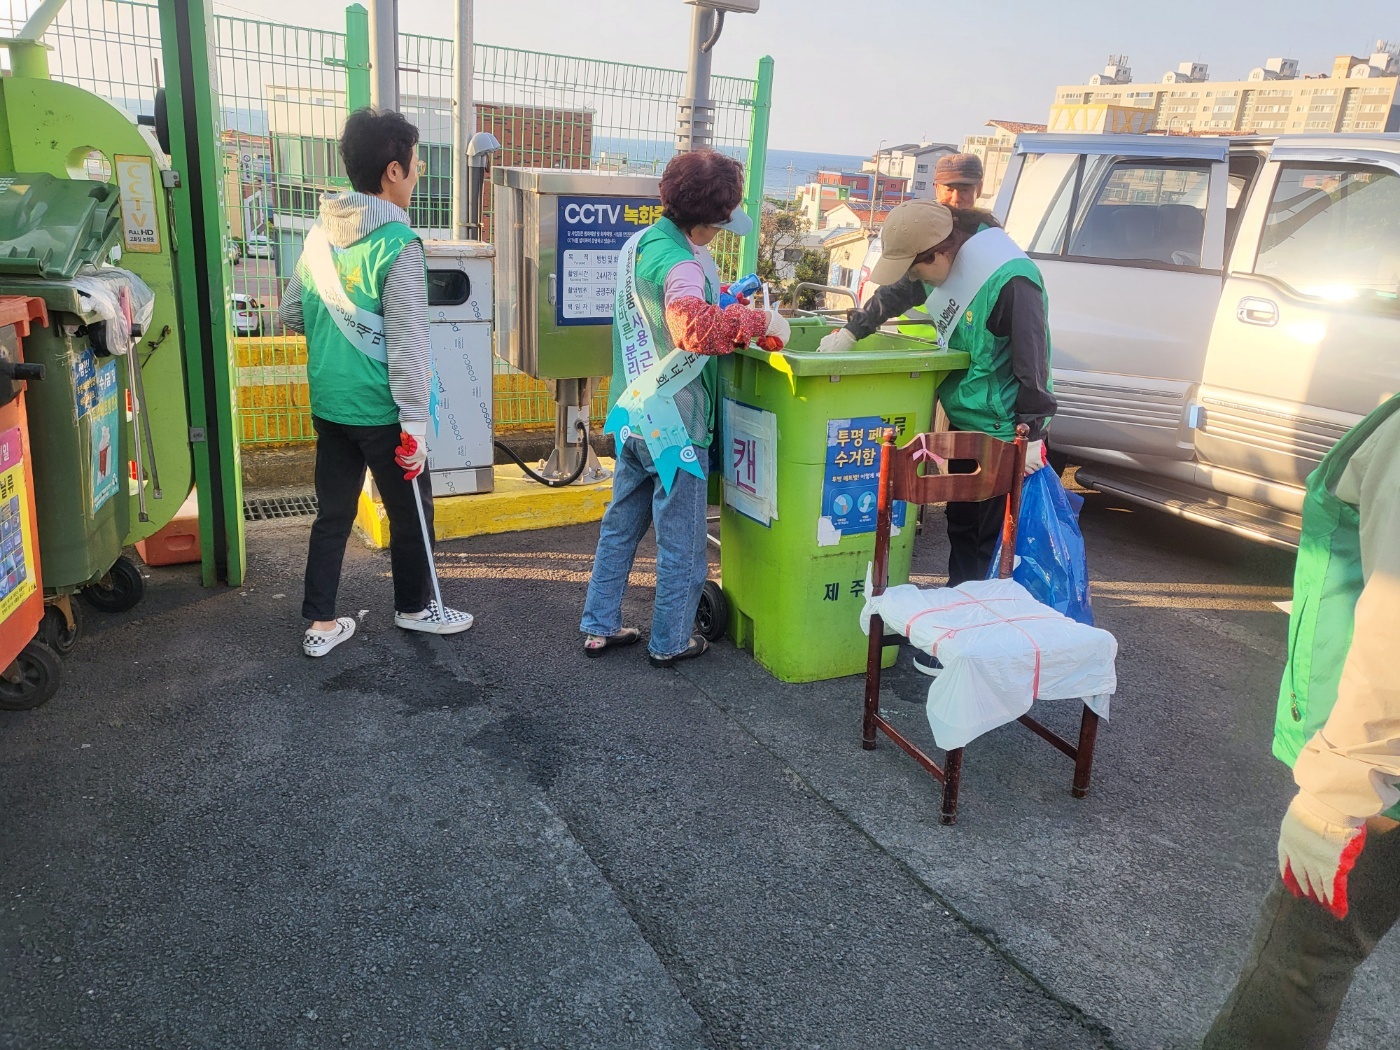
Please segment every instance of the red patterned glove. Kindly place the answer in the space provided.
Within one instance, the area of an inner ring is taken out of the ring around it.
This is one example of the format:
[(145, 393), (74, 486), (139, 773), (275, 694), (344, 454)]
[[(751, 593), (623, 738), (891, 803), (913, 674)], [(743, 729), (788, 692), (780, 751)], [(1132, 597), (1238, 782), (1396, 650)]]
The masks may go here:
[(415, 480), (426, 466), (427, 455), (426, 440), (426, 423), (404, 423), (399, 444), (395, 450), (395, 461), (405, 472), (405, 480)]

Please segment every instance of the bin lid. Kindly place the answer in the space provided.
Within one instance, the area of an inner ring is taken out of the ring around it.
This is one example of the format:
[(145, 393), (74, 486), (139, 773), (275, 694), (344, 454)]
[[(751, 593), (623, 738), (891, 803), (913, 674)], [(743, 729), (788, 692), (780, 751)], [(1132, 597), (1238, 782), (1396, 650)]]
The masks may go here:
[(70, 279), (84, 263), (98, 263), (120, 230), (119, 189), (111, 183), (61, 178), (45, 173), (0, 173), (0, 275)]
[[(818, 319), (795, 318), (790, 321), (792, 332), (788, 347), (780, 352), (793, 376), (827, 375), (832, 376), (924, 371), (947, 372), (969, 367), (969, 356), (965, 352), (942, 349), (929, 340), (895, 333), (877, 332), (859, 342), (850, 351), (821, 353), (814, 352), (822, 337), (836, 328)], [(770, 354), (750, 346), (737, 348), (735, 353), (771, 363)]]

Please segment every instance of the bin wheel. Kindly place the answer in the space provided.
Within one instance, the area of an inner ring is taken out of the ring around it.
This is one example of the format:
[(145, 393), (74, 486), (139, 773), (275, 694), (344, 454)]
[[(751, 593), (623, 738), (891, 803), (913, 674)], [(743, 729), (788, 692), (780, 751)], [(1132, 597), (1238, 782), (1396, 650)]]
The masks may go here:
[(710, 642), (716, 642), (724, 637), (728, 622), (729, 614), (728, 602), (719, 584), (714, 581), (705, 581), (695, 617), (695, 626), (698, 632)]
[(39, 638), (60, 656), (65, 657), (73, 652), (81, 632), (82, 625), (79, 604), (68, 602), (74, 624), (70, 628), (63, 609), (56, 605), (47, 606), (39, 630)]
[(43, 642), (37, 639), (27, 644), (12, 663), (0, 673), (0, 709), (14, 711), (27, 710), (39, 707), (51, 699), (61, 684), (62, 664), (56, 653)]
[(140, 601), (144, 593), (145, 582), (138, 568), (127, 557), (120, 557), (113, 565), (106, 576), (101, 580), (84, 588), (81, 593), (86, 602), (103, 613), (118, 613), (131, 609)]

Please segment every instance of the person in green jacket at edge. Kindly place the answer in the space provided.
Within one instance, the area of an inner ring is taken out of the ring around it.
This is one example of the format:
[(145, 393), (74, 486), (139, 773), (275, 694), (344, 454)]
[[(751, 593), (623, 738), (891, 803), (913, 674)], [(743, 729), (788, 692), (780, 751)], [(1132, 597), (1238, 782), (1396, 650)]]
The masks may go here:
[(1318, 1050), (1326, 1045), (1355, 971), (1400, 916), (1400, 691), (1394, 653), (1400, 637), (1400, 394), (1390, 398), (1341, 439), (1308, 479), (1289, 628), (1288, 657), (1278, 699), (1273, 754), (1291, 767), (1298, 789), (1282, 822), (1277, 848), (1279, 875), (1266, 898), (1253, 943), (1239, 979), (1205, 1039), (1205, 1050)]
[(647, 655), (653, 666), (664, 667), (705, 654), (708, 642), (692, 628), (708, 569), (706, 553), (707, 466), (714, 437), (717, 403), (715, 358), (767, 335), (781, 346), (789, 340), (790, 327), (783, 317), (737, 304), (719, 307), (720, 277), (707, 247), (722, 229), (747, 234), (753, 223), (739, 208), (743, 194), (743, 168), (737, 161), (710, 149), (677, 154), (667, 165), (658, 187), (664, 214), (656, 223), (632, 236), (619, 254), (613, 330), (614, 360), (607, 429), (611, 432), (620, 397), (663, 375), (669, 354), (678, 349), (698, 356), (681, 366), (674, 395), (658, 393), (647, 402), (647, 420), (666, 420), (664, 436), (660, 427), (619, 427), (611, 502), (604, 514), (580, 628), (586, 656), (597, 658), (613, 648), (637, 643), (641, 631), (622, 625), (622, 603), (638, 544), (653, 524), (657, 544), (656, 595)]
[(317, 434), (315, 477), (318, 512), (310, 534), (302, 615), (311, 622), (303, 637), (303, 652), (320, 658), (355, 633), (356, 619), (334, 615), (342, 563), (367, 468), (372, 474), (389, 519), (395, 624), (404, 630), (453, 635), (473, 626), (471, 614), (440, 606), (432, 597), (432, 552), (425, 542), (413, 489), (419, 489), (427, 531), (432, 534), (432, 495), (426, 463), (433, 381), (424, 248), (406, 213), (421, 171), (417, 128), (399, 113), (364, 108), (347, 117), (338, 147), (353, 191), (325, 196), (278, 310), (282, 324), (306, 335), (308, 380), (313, 424)]
[[(938, 397), (954, 430), (981, 432), (1007, 441), (1014, 440), (1016, 425), (1026, 423), (1029, 433), (1025, 471), (1027, 476), (1045, 465), (1045, 430), (1057, 407), (1050, 376), (1050, 341), (1047, 324), (1048, 302), (1038, 267), (1018, 249), (989, 213), (919, 200), (902, 203), (888, 215), (882, 230), (883, 253), (869, 276), (880, 287), (864, 308), (854, 311), (845, 327), (826, 335), (817, 349), (826, 352), (847, 351), (887, 321), (927, 304), (927, 317), (942, 319), (948, 348), (969, 353), (969, 368), (949, 374), (939, 386)], [(949, 544), (948, 587), (986, 578), (1000, 534), (1005, 501), (1001, 498), (978, 502), (950, 502), (945, 511)], [(934, 676), (942, 669), (938, 660), (927, 653), (915, 652), (915, 668)], [(972, 472), (975, 462), (954, 460), (949, 469), (954, 472)], [(948, 299), (948, 292), (960, 297), (956, 303)]]

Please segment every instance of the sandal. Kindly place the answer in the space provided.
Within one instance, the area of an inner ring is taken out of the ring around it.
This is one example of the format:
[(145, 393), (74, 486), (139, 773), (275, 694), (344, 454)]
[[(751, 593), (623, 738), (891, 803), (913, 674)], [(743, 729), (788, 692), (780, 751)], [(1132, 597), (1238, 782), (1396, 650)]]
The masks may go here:
[(666, 657), (660, 657), (648, 652), (648, 659), (652, 666), (660, 668), (670, 667), (679, 662), (697, 658), (702, 655), (708, 650), (709, 644), (703, 635), (696, 633), (691, 636), (688, 647), (680, 653)]
[[(587, 635), (584, 645), (584, 653), (589, 658), (598, 658), (609, 648), (631, 646), (639, 641), (641, 636), (639, 630), (635, 628), (623, 628), (615, 634), (610, 636)], [(596, 640), (602, 644), (589, 645)]]

